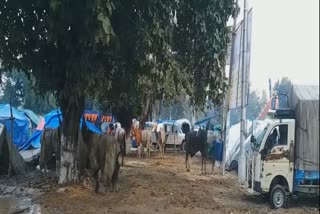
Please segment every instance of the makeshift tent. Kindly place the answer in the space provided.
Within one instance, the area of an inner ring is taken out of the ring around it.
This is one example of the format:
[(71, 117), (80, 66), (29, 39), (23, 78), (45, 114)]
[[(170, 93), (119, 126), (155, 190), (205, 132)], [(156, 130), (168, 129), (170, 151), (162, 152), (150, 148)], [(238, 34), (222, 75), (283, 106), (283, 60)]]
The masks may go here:
[[(2, 124), (0, 124), (0, 172), (3, 173), (8, 173), (9, 165), (11, 161), (11, 169), (17, 174), (22, 174), (26, 172), (25, 164), (17, 149), (10, 141), (7, 134), (6, 127)], [(10, 155), (11, 153), (11, 157), (10, 159)]]
[[(18, 111), (14, 108), (12, 106), (13, 122), (13, 142), (17, 147), (19, 150), (21, 147), (28, 138), (29, 137), (30, 125), (30, 120), (22, 113)], [(6, 128), (6, 129), (8, 133), (10, 133), (12, 128), (11, 125), (11, 119), (10, 121), (11, 116), (11, 112), (10, 105), (8, 104), (0, 104), (0, 123), (7, 127)]]
[(27, 117), (31, 120), (33, 127), (35, 127), (39, 124), (40, 120), (40, 117), (38, 116), (32, 111), (28, 109), (19, 108), (17, 109), (21, 112)]
[[(52, 128), (57, 128), (60, 126), (59, 121), (59, 116), (60, 118), (61, 123), (63, 119), (62, 116), (62, 114), (60, 110), (53, 110), (46, 115), (45, 114), (44, 121), (44, 126), (41, 130), (36, 130), (27, 141), (26, 140), (21, 149), (26, 150), (30, 148), (30, 146), (31, 146), (36, 149), (40, 148), (41, 146), (41, 141), (40, 143), (42, 132), (44, 127)], [(98, 134), (102, 134), (102, 133), (95, 125), (88, 121), (86, 121), (86, 124), (90, 131), (91, 131)], [(82, 118), (80, 121), (80, 126), (82, 129)]]

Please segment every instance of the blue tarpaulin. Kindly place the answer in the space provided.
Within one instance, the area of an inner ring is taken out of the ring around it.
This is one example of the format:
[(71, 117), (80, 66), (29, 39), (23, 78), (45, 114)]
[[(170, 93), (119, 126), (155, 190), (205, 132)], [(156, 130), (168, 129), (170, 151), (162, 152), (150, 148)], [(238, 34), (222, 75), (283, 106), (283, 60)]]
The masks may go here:
[(32, 111), (28, 109), (24, 109), (20, 108), (20, 110), (18, 107), (18, 110), (24, 114), (24, 115), (30, 119), (34, 126), (37, 126), (40, 122), (40, 117), (38, 116)]
[(204, 123), (208, 121), (214, 117), (215, 116), (208, 116), (210, 117), (206, 117), (198, 121), (196, 121), (194, 125), (199, 125)]
[(21, 146), (21, 150), (28, 150), (30, 147), (31, 146), (36, 149), (40, 148), (41, 144), (40, 143), (42, 132), (42, 130), (36, 130), (26, 142), (25, 140), (25, 143)]
[[(45, 127), (52, 128), (58, 128), (59, 126), (59, 117), (60, 115), (60, 120), (62, 123), (62, 114), (60, 110), (53, 110), (46, 115), (45, 116)], [(30, 148), (30, 146), (31, 146), (36, 149), (41, 147), (41, 141), (40, 143), (42, 132), (44, 131), (40, 130), (36, 130), (31, 136), (28, 140), (26, 140), (21, 149), (26, 150)], [(100, 130), (95, 125), (88, 121), (86, 121), (86, 125), (89, 129), (91, 131), (98, 134), (102, 134)], [(80, 128), (82, 128), (82, 119), (80, 119)]]
[(59, 110), (53, 110), (43, 117), (45, 118), (45, 127), (52, 128), (58, 128), (59, 126), (59, 117), (60, 115), (60, 120), (62, 123), (62, 112)]
[[(13, 129), (13, 143), (17, 146), (18, 150), (28, 138), (29, 136), (30, 121), (29, 120), (24, 114), (18, 111), (14, 108), (12, 106), (12, 113), (14, 118)], [(10, 117), (11, 119), (10, 105), (8, 104), (0, 104), (0, 123), (1, 123), (6, 126), (7, 130), (8, 136), (10, 136), (11, 130), (11, 124)]]

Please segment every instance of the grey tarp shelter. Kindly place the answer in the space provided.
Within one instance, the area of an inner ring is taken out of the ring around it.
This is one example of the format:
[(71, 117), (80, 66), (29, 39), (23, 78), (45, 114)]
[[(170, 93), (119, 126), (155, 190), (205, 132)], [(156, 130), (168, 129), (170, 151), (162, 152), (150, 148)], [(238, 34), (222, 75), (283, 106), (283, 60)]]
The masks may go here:
[(292, 85), (288, 95), (289, 107), (295, 111), (296, 125), (295, 148), (296, 146), (296, 163), (295, 168), (299, 170), (310, 171), (319, 171), (319, 86)]
[[(3, 173), (8, 173), (8, 171), (10, 160), (10, 153), (11, 151), (11, 157), (12, 171), (16, 173), (17, 174), (23, 174), (26, 172), (26, 168), (25, 163), (22, 157), (19, 153), (16, 147), (11, 141), (8, 137), (7, 134), (6, 127), (2, 124), (0, 124), (0, 172)], [(10, 148), (10, 152), (9, 151)]]

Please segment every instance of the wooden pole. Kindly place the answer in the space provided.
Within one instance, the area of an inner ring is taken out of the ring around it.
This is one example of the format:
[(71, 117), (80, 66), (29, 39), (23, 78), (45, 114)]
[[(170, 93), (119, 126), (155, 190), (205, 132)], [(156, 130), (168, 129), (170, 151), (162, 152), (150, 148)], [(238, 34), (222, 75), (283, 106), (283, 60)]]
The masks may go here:
[(10, 97), (10, 123), (11, 127), (10, 132), (10, 139), (8, 143), (9, 155), (9, 164), (8, 173), (8, 177), (11, 177), (12, 165), (12, 153), (11, 146), (13, 146), (13, 135), (14, 123), (14, 119), (12, 109), (12, 102)]

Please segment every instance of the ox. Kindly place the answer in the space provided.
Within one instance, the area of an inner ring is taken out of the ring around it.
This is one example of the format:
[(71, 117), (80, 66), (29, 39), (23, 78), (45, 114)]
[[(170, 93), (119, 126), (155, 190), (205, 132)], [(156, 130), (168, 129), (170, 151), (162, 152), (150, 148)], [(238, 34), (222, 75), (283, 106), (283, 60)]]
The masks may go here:
[(165, 131), (163, 127), (160, 127), (158, 131), (156, 126), (155, 130), (154, 130), (156, 135), (157, 141), (159, 148), (159, 157), (161, 158), (165, 157), (164, 156), (166, 141), (166, 135)]
[(113, 135), (107, 134), (100, 135), (92, 132), (84, 125), (82, 132), (84, 141), (88, 144), (89, 158), (89, 163), (90, 170), (94, 171), (93, 176), (95, 183), (95, 192), (99, 192), (99, 171), (101, 174), (101, 180), (105, 187), (109, 188), (112, 184), (112, 191), (118, 191), (118, 177), (120, 166), (118, 159), (120, 154), (120, 147), (118, 143)]
[(147, 151), (147, 158), (150, 158), (150, 154), (151, 150), (150, 152), (151, 142), (151, 131), (147, 130), (142, 130), (141, 133), (141, 145), (142, 143), (143, 147), (146, 147)]
[(190, 171), (190, 167), (189, 156), (190, 154), (191, 158), (199, 151), (201, 152), (202, 160), (202, 167), (201, 169), (202, 173), (206, 174), (206, 161), (208, 154), (207, 132), (206, 130), (202, 130), (200, 129), (198, 133), (194, 132), (188, 132), (186, 135), (186, 160), (185, 158), (186, 167), (187, 171)]
[(58, 172), (60, 152), (59, 146), (60, 144), (60, 136), (61, 136), (60, 132), (60, 128), (54, 128), (56, 129), (50, 128), (44, 128), (40, 141), (41, 143), (40, 157), (39, 162), (41, 172), (43, 169), (46, 177), (47, 173), (47, 165), (48, 161), (52, 158), (53, 154), (55, 154), (56, 160), (56, 172)]

